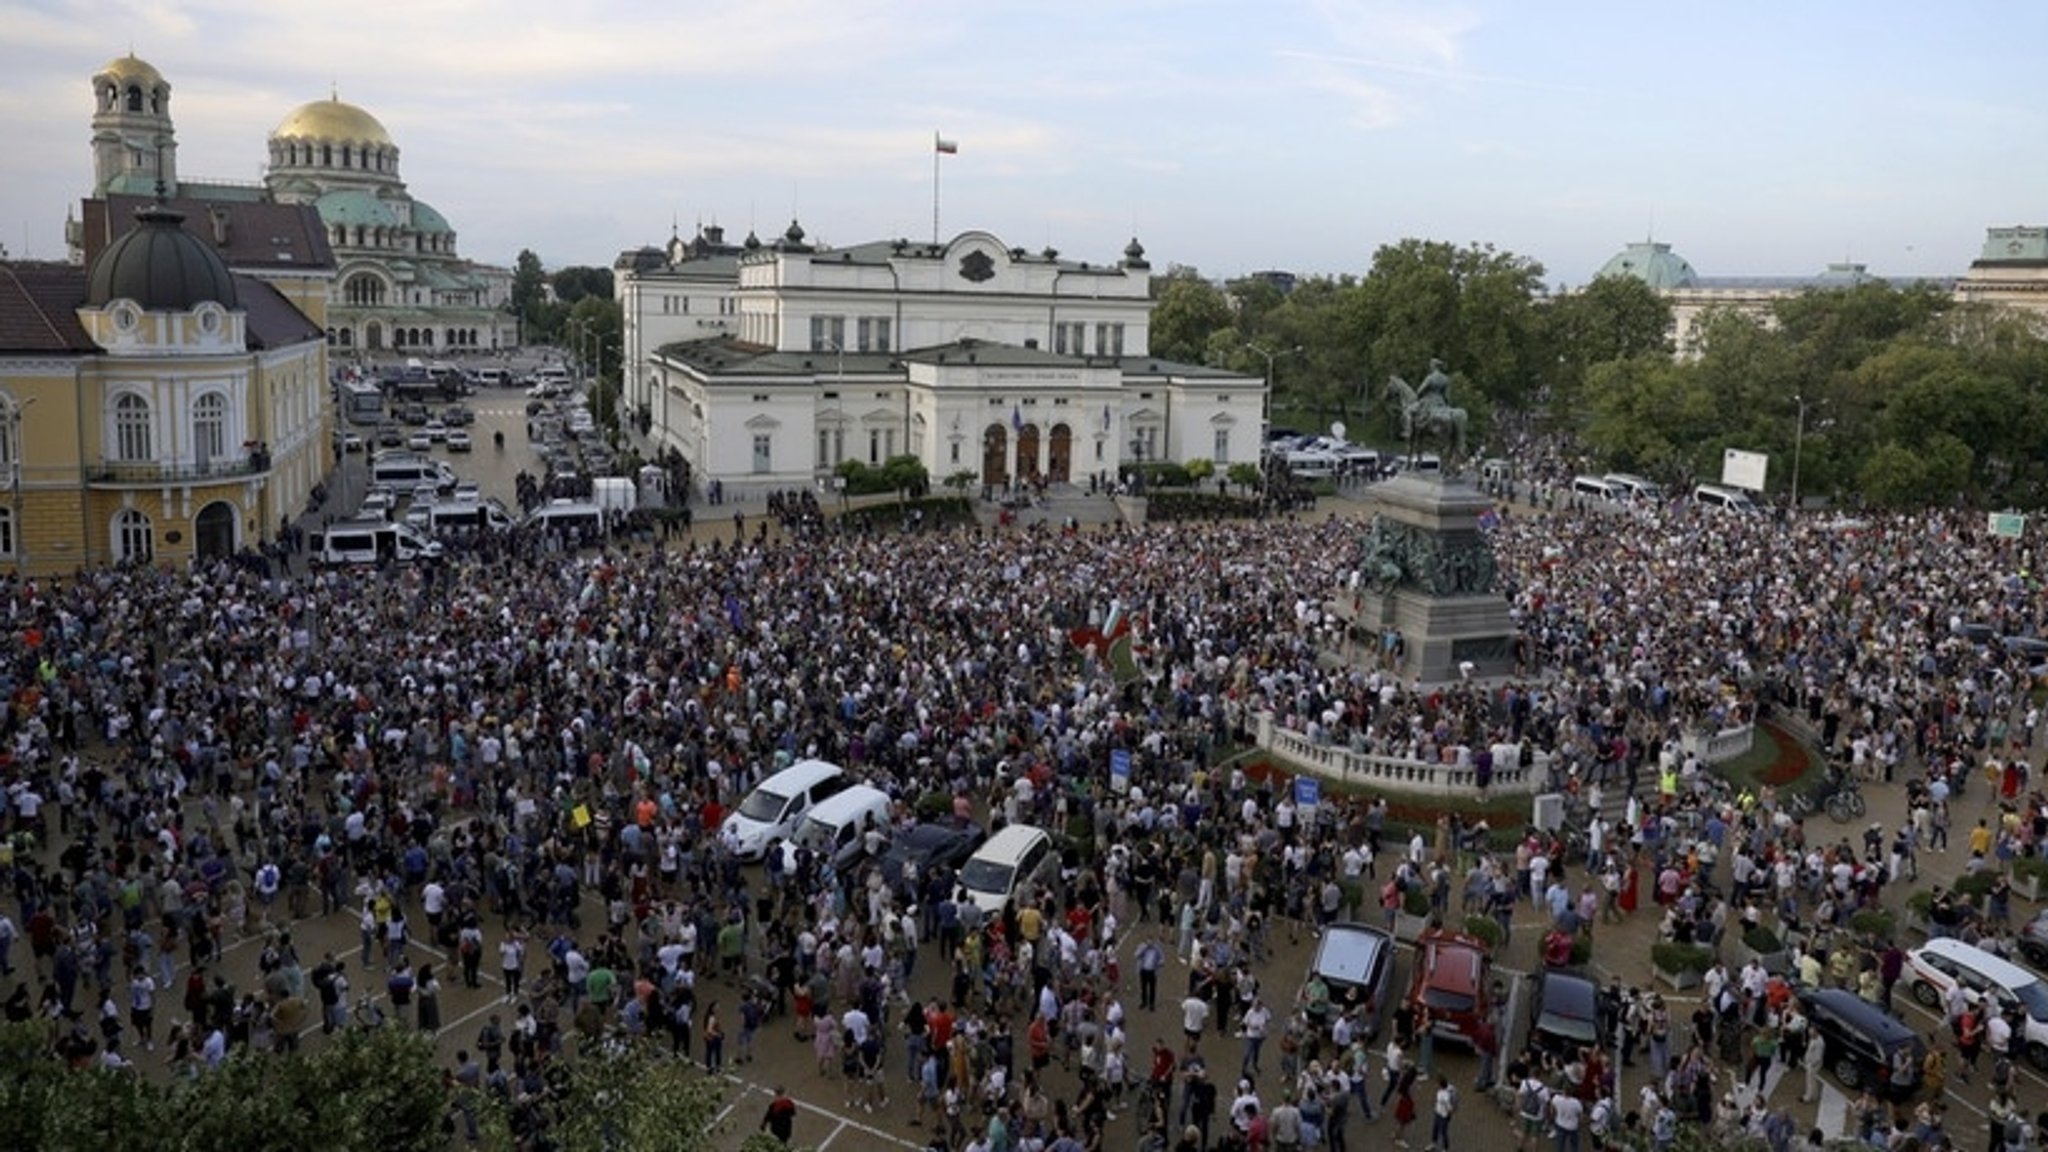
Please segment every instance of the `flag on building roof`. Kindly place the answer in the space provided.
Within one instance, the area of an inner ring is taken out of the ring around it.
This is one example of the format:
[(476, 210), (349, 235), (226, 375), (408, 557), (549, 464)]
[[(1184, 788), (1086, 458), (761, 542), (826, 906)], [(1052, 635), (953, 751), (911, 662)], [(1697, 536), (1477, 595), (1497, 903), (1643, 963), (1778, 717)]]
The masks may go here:
[(958, 154), (958, 146), (956, 141), (948, 139), (935, 135), (935, 151), (940, 154), (953, 155)]

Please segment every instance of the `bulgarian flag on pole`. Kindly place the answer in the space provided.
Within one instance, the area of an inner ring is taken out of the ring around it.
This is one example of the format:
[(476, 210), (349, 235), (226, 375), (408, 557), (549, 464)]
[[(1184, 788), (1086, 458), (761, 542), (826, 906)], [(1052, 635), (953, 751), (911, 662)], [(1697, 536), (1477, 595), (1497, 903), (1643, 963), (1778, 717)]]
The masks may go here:
[(958, 146), (956, 141), (945, 138), (934, 133), (935, 153), (946, 155), (954, 155), (958, 153)]

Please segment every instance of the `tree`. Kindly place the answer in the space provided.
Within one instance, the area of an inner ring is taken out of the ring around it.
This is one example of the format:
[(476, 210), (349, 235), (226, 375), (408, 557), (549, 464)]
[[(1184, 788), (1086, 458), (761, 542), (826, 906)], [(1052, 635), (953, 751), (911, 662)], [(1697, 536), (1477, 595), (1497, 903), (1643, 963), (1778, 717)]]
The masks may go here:
[(1409, 239), (1379, 249), (1353, 303), (1352, 325), (1370, 349), (1367, 378), (1378, 381), (1393, 373), (1413, 378), (1425, 372), (1431, 358), (1441, 359), (1450, 373), (1474, 388), (1459, 403), (1483, 416), (1488, 403), (1520, 409), (1536, 394), (1548, 356), (1535, 305), (1543, 271), (1541, 264), (1485, 244), (1458, 248), (1444, 242)]
[(157, 1083), (134, 1072), (98, 1068), (70, 1071), (52, 1053), (40, 1022), (0, 1027), (0, 1136), (8, 1147), (87, 1151), (113, 1147), (136, 1150), (253, 1147), (316, 1147), (344, 1152), (420, 1152), (445, 1147), (439, 1127), (447, 1103), (431, 1041), (420, 1033), (396, 1029), (352, 1031), (326, 1039), (315, 1051), (287, 1056), (238, 1051), (225, 1064), (194, 1079)]
[(586, 266), (572, 266), (558, 270), (551, 279), (557, 298), (565, 303), (573, 305), (588, 297), (611, 300), (614, 293), (613, 271), (608, 267)]
[(537, 318), (540, 309), (546, 301), (546, 276), (539, 258), (531, 249), (522, 249), (516, 257), (511, 295), (512, 311), (530, 323)]
[(1194, 276), (1164, 277), (1149, 324), (1149, 347), (1150, 353), (1163, 359), (1189, 363), (1202, 363), (1212, 333), (1232, 325), (1232, 314), (1227, 300), (1215, 286)]
[(1672, 312), (1668, 301), (1641, 280), (1631, 276), (1600, 276), (1579, 290), (1556, 297), (1539, 313), (1548, 346), (1556, 352), (1556, 365), (1547, 381), (1553, 413), (1567, 419), (1576, 412), (1588, 370), (1597, 365), (1649, 355), (1669, 355)]
[(1247, 490), (1261, 484), (1262, 475), (1258, 465), (1247, 462), (1237, 462), (1229, 465), (1226, 472), (1226, 476), (1229, 482), (1241, 490)]
[[(559, 1070), (544, 1117), (555, 1146), (567, 1149), (616, 1150), (660, 1149), (664, 1152), (706, 1152), (714, 1146), (721, 1086), (699, 1073), (687, 1062), (663, 1057), (653, 1045), (607, 1040), (583, 1046), (573, 1059), (557, 1062)], [(490, 1116), (484, 1144), (494, 1147), (508, 1147), (507, 1118), (499, 1112)]]

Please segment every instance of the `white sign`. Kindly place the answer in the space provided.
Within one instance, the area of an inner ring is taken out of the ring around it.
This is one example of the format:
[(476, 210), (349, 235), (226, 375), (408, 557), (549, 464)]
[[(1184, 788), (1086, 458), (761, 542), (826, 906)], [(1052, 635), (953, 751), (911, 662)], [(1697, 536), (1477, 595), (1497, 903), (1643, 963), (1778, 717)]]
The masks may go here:
[(1725, 486), (1760, 493), (1764, 491), (1769, 459), (1767, 454), (1729, 448), (1725, 451), (1721, 483)]

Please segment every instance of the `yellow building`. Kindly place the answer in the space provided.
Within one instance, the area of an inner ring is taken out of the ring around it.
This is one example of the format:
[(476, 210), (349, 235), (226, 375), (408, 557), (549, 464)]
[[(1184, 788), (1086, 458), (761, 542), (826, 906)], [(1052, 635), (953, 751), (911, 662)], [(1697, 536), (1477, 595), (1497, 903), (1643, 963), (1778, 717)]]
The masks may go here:
[(332, 462), (324, 328), (271, 282), (232, 271), (214, 246), (193, 233), (181, 212), (152, 203), (86, 265), (31, 262), (0, 263), (0, 466), (8, 487), (0, 517), (0, 564), (34, 574), (64, 573), (112, 563), (175, 562), (225, 556), (273, 537), (283, 519), (297, 512)]

